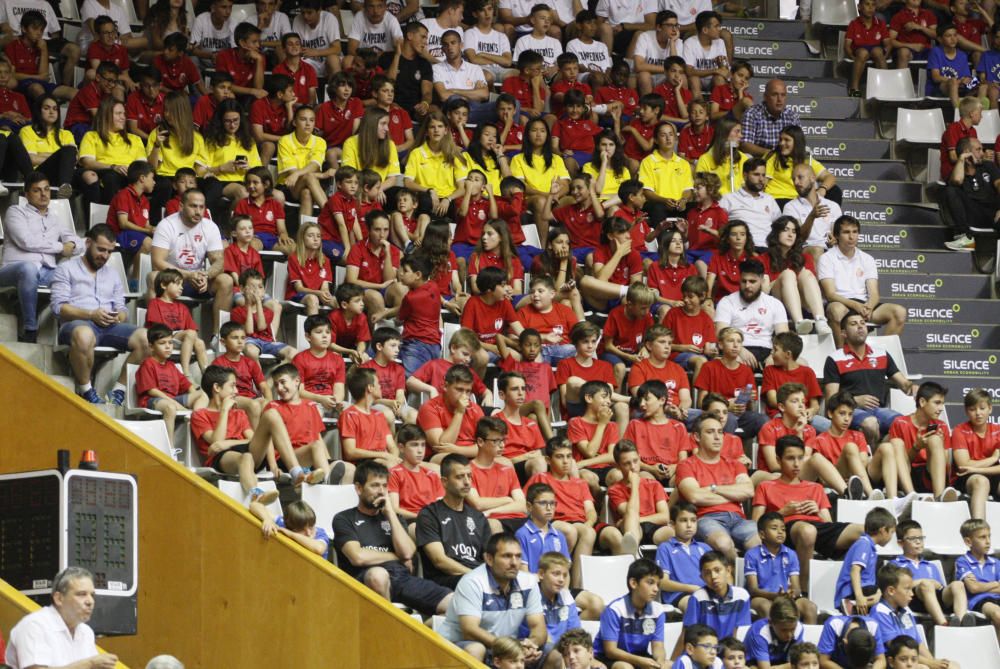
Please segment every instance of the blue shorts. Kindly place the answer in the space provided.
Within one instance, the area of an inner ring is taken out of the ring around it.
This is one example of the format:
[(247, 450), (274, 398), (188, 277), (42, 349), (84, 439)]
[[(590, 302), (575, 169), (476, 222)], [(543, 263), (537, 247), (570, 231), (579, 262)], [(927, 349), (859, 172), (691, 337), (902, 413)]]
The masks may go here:
[(644, 250), (640, 251), (640, 255), (643, 259), (648, 260), (655, 262), (659, 260), (659, 251), (654, 251)]
[(451, 247), (451, 250), (455, 253), (456, 257), (461, 258), (468, 262), (471, 255), (475, 250), (475, 246), (470, 244), (454, 242)]
[(576, 162), (580, 169), (582, 169), (584, 165), (591, 162), (592, 158), (592, 152), (580, 151), (573, 151), (571, 156)]
[(29, 88), (33, 85), (40, 85), (44, 90), (45, 94), (50, 95), (58, 86), (58, 84), (45, 80), (32, 78), (28, 79), (22, 79), (18, 84), (15, 90), (27, 96)]
[(259, 349), (261, 354), (277, 356), (284, 349), (289, 345), (281, 342), (266, 341), (251, 337), (247, 337), (246, 342), (247, 345), (252, 345)]
[[(164, 398), (154, 397), (148, 397), (145, 408), (152, 410), (157, 410), (155, 405), (164, 400)], [(189, 397), (188, 393), (184, 393), (173, 398), (173, 399), (184, 406), (188, 406)]]
[(322, 243), (323, 254), (332, 260), (338, 259), (344, 255), (344, 245), (340, 243), (329, 240), (324, 240)]
[(748, 541), (759, 536), (758, 530), (755, 523), (738, 514), (731, 512), (719, 512), (703, 515), (698, 521), (697, 538), (701, 541), (706, 541), (710, 535), (724, 533), (732, 537), (738, 547), (743, 548)]
[(74, 123), (69, 129), (77, 142), (77, 145), (80, 145), (85, 134), (92, 129), (92, 125), (89, 123)]
[(128, 349), (128, 341), (138, 326), (127, 323), (119, 323), (103, 328), (88, 320), (81, 319), (68, 322), (61, 325), (58, 334), (58, 342), (63, 345), (70, 345), (72, 332), (79, 327), (89, 327), (94, 332), (97, 342), (97, 346), (111, 347), (123, 352)]
[[(269, 233), (259, 232), (255, 232), (255, 237), (261, 241), (264, 250), (271, 250), (278, 240), (277, 236)], [(324, 253), (326, 250), (324, 247)]]
[[(244, 303), (245, 302), (245, 298), (239, 290), (234, 290), (233, 294), (232, 305), (234, 307)], [(263, 300), (265, 304), (270, 301), (274, 299), (270, 294), (265, 293)]]
[(600, 359), (609, 363), (613, 366), (620, 364), (625, 365), (627, 368), (629, 364), (618, 356), (612, 353), (604, 352), (599, 357)]
[(211, 290), (211, 286), (204, 292), (199, 292), (192, 284), (185, 282), (183, 286), (182, 296), (190, 298), (201, 299), (205, 299), (214, 295), (214, 294)]
[(134, 253), (138, 252), (146, 239), (150, 239), (149, 235), (138, 231), (128, 230), (120, 232), (117, 236), (116, 240), (123, 252)]
[(715, 253), (715, 251), (709, 250), (689, 250), (686, 251), (686, 258), (688, 263), (691, 264), (699, 260), (708, 265)]
[(855, 409), (851, 424), (851, 429), (859, 429), (862, 422), (869, 417), (875, 417), (878, 422), (880, 435), (884, 437), (888, 433), (892, 423), (901, 414), (888, 408), (881, 407), (873, 410), (863, 409), (859, 407)]
[(595, 249), (594, 247), (587, 246), (585, 247), (578, 247), (571, 250), (572, 255), (577, 261), (578, 265), (583, 266), (586, 262), (587, 255), (593, 253)]
[[(522, 263), (522, 267), (529, 271), (533, 263), (534, 258), (542, 253), (542, 249), (524, 244), (516, 246), (516, 251), (519, 259)], [(527, 291), (527, 286), (524, 287)]]
[(586, 411), (586, 404), (581, 401), (573, 402), (568, 400), (566, 403), (566, 419), (583, 416)]
[(292, 295), (289, 301), (297, 303), (302, 303), (307, 293), (301, 292), (297, 292)]
[(690, 359), (699, 354), (688, 352), (681, 352), (676, 354), (676, 357), (672, 360), (674, 362), (686, 370), (690, 370)]

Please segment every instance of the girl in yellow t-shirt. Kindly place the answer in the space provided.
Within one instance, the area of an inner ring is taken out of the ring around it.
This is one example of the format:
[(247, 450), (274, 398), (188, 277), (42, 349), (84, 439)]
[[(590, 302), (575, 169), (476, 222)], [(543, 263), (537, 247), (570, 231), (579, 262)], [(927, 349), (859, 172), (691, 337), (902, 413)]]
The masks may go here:
[(568, 171), (561, 156), (554, 154), (548, 125), (539, 117), (528, 122), (524, 130), (522, 152), (514, 157), (511, 163), (511, 175), (521, 179), (525, 184), (525, 199), (528, 206), (534, 211), (537, 230), (541, 240), (547, 237), (548, 223), (554, 203), (558, 204), (560, 198), (568, 194), (570, 179)]
[(358, 171), (369, 169), (377, 173), (381, 179), (379, 202), (384, 205), (387, 191), (398, 186), (398, 177), (401, 173), (400, 163), (396, 146), (389, 136), (390, 117), (387, 111), (376, 107), (369, 107), (362, 117), (356, 134), (349, 136), (343, 145), (341, 165), (353, 167)]
[(45, 173), (51, 184), (59, 184), (58, 198), (69, 198), (72, 194), (72, 181), (78, 153), (75, 140), (71, 132), (62, 128), (62, 124), (59, 103), (53, 96), (43, 95), (35, 101), (31, 123), (21, 128), (17, 135), (12, 136), (8, 148), (13, 164), (24, 178), (32, 171), (37, 170)]
[[(219, 103), (214, 115), (206, 125), (204, 132), (207, 154), (207, 165), (204, 175), (205, 181), (212, 184), (210, 188), (220, 188), (224, 197), (235, 203), (247, 197), (248, 193), (243, 183), (249, 169), (262, 166), (256, 143), (252, 139), (249, 123), (245, 122), (240, 104), (234, 99), (226, 99)], [(284, 197), (279, 190), (277, 199), (283, 203)]]
[[(150, 200), (151, 220), (158, 220), (160, 210), (173, 195), (173, 178), (179, 168), (193, 169), (199, 177), (204, 176), (207, 166), (207, 152), (202, 135), (194, 129), (191, 105), (188, 97), (183, 91), (173, 91), (165, 97), (162, 123), (150, 134), (146, 144), (148, 160), (156, 172), (156, 184)], [(219, 202), (223, 188), (218, 182), (211, 184), (203, 182), (199, 184), (208, 204)]]
[[(720, 194), (738, 191), (743, 186), (743, 163), (750, 157), (739, 151), (738, 147), (742, 138), (742, 126), (739, 121), (723, 118), (717, 122), (715, 134), (709, 149), (700, 156), (696, 164), (695, 173), (706, 172), (712, 173), (719, 177), (721, 184)], [(733, 160), (729, 159), (732, 152)]]
[[(141, 138), (127, 132), (125, 104), (108, 95), (99, 103), (92, 130), (84, 134), (79, 151), (79, 161), (81, 169), (78, 173), (78, 180), (87, 201), (106, 204), (110, 202), (115, 193), (127, 186), (127, 168), (134, 160), (146, 160), (146, 154)], [(151, 220), (153, 212), (151, 207)]]
[(292, 121), (293, 131), (282, 137), (278, 144), (278, 184), (285, 187), (292, 200), (300, 202), (300, 215), (312, 215), (314, 205), (322, 209), (328, 199), (320, 180), (332, 176), (334, 171), (323, 172), (322, 167), (326, 152), (326, 143), (324, 139), (314, 134), (316, 119), (315, 111), (311, 107), (304, 105), (296, 109)]
[(606, 130), (597, 137), (596, 148), (592, 160), (583, 167), (583, 172), (590, 175), (602, 204), (609, 207), (620, 204), (618, 193), (619, 188), (624, 181), (629, 181), (632, 177), (631, 173), (627, 166), (622, 144), (612, 130)]
[(492, 187), (494, 195), (498, 196), (501, 192), (500, 185), (502, 179), (511, 175), (509, 161), (498, 140), (499, 132), (495, 125), (481, 123), (476, 128), (469, 146), (464, 155), (468, 171), (475, 169), (483, 172), (486, 177), (486, 183)]
[(455, 145), (446, 120), (443, 114), (435, 111), (426, 116), (417, 136), (416, 147), (408, 156), (404, 177), (404, 187), (418, 193), (419, 203), (418, 212), (442, 216), (447, 214), (453, 202), (460, 198), (465, 191), (459, 183), (466, 175), (466, 164), (459, 147)]
[(768, 179), (765, 191), (778, 201), (779, 206), (783, 206), (786, 201), (798, 198), (798, 193), (792, 181), (792, 171), (797, 164), (810, 164), (815, 175), (820, 196), (839, 202), (839, 188), (831, 198), (831, 191), (836, 187), (836, 178), (818, 161), (812, 158), (808, 153), (806, 139), (800, 126), (789, 125), (780, 131), (777, 149), (769, 154), (766, 159), (766, 172)]

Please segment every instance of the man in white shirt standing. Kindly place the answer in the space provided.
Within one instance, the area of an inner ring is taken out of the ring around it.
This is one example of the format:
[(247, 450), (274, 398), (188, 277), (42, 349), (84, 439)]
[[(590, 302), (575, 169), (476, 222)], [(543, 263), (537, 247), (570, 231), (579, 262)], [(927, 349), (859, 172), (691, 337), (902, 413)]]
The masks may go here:
[(485, 75), (481, 66), (465, 61), (462, 56), (462, 38), (458, 30), (449, 30), (443, 34), (441, 43), (445, 61), (433, 65), (434, 92), (443, 104), (451, 98), (460, 96), (469, 102), (469, 123), (494, 123), (497, 119), (494, 105), (489, 102), (491, 96)]
[(750, 230), (753, 246), (760, 252), (767, 248), (766, 238), (771, 229), (771, 224), (782, 212), (775, 199), (764, 191), (766, 184), (766, 173), (765, 160), (758, 158), (753, 158), (745, 161), (743, 166), (744, 184), (739, 190), (723, 195), (719, 205), (727, 212), (730, 220), (741, 220), (747, 223)]
[(836, 244), (822, 255), (818, 263), (817, 272), (824, 299), (828, 302), (826, 312), (838, 348), (844, 346), (844, 337), (840, 327), (840, 322), (849, 310), (853, 310), (870, 322), (884, 326), (884, 335), (902, 334), (906, 319), (906, 309), (900, 305), (880, 302), (877, 267), (874, 258), (857, 247), (860, 230), (860, 222), (852, 216), (842, 215), (833, 224), (833, 234)]
[(720, 331), (726, 327), (735, 327), (743, 333), (744, 345), (741, 354), (743, 361), (754, 369), (762, 368), (771, 353), (773, 335), (788, 331), (788, 317), (784, 305), (778, 300), (762, 291), (762, 281), (764, 274), (763, 264), (759, 260), (751, 259), (740, 263), (740, 290), (726, 296), (719, 301), (716, 311), (715, 320), (716, 330)]
[(11, 631), (4, 662), (14, 669), (30, 669), (36, 667), (86, 667), (90, 669), (114, 669), (118, 658), (110, 654), (98, 654), (94, 633), (87, 623), (92, 616), (95, 603), (95, 591), (92, 574), (84, 568), (71, 566), (56, 575), (52, 590), (52, 604), (22, 618)]
[(792, 171), (793, 183), (799, 197), (786, 203), (782, 213), (798, 220), (801, 227), (800, 235), (805, 239), (805, 249), (817, 262), (827, 248), (834, 244), (832, 229), (833, 222), (841, 216), (842, 212), (841, 208), (837, 203), (820, 196), (816, 186), (815, 172), (809, 164), (802, 163), (795, 166)]
[(629, 55), (634, 58), (638, 92), (641, 96), (648, 94), (665, 79), (664, 61), (671, 56), (683, 56), (683, 43), (680, 38), (678, 18), (675, 12), (664, 9), (656, 14), (656, 29), (640, 33), (635, 40)]
[(397, 19), (391, 14), (387, 12), (385, 0), (365, 0), (363, 10), (355, 14), (351, 28), (348, 34), (347, 54), (343, 61), (343, 69), (349, 72), (354, 57), (359, 48), (372, 48), (380, 54), (398, 49), (403, 38), (402, 31)]

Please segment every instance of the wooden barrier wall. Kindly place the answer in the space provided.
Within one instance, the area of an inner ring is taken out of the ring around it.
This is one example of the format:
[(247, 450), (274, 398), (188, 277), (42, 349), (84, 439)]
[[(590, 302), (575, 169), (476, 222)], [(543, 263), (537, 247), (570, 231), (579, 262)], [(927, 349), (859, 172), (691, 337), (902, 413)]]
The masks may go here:
[[(63, 388), (46, 380), (46, 376), (0, 345), (0, 436), (0, 474), (54, 468), (58, 448), (70, 449), (73, 464), (84, 449), (95, 449), (101, 470), (135, 474), (139, 490), (139, 633), (135, 636), (102, 639), (103, 647), (134, 667), (142, 667), (155, 654), (172, 653), (190, 668), (261, 667), (399, 669), (483, 667), (479, 664), (327, 562), (281, 536), (265, 541), (256, 520), (243, 508)], [(0, 606), (0, 625), (10, 625), (8, 605)]]

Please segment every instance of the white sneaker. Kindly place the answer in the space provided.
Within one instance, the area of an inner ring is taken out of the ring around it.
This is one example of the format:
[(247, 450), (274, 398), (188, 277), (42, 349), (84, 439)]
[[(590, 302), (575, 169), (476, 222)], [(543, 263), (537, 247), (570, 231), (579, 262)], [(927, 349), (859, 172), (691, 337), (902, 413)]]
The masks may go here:
[(814, 329), (814, 333), (819, 336), (827, 336), (832, 334), (832, 331), (826, 319), (816, 321)]
[(915, 492), (911, 492), (904, 496), (893, 501), (894, 507), (894, 513), (898, 519), (906, 519), (910, 517), (911, 513), (912, 503), (918, 498), (918, 494)]
[(795, 329), (797, 334), (802, 335), (808, 334), (812, 332), (814, 325), (814, 321), (808, 319), (804, 319), (795, 323)]
[(873, 491), (869, 498), (870, 500), (875, 501), (881, 501), (886, 499), (884, 491), (880, 489), (873, 489)]
[(0, 183), (0, 197), (6, 197), (9, 195), (9, 191), (7, 187)]
[(959, 501), (960, 495), (959, 491), (953, 487), (949, 486), (944, 489), (939, 499), (940, 502), (955, 502)]
[(964, 234), (955, 238), (951, 241), (945, 243), (945, 245), (949, 250), (964, 252), (970, 252), (975, 250), (975, 240), (966, 235)]

